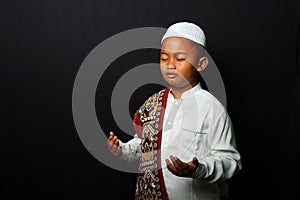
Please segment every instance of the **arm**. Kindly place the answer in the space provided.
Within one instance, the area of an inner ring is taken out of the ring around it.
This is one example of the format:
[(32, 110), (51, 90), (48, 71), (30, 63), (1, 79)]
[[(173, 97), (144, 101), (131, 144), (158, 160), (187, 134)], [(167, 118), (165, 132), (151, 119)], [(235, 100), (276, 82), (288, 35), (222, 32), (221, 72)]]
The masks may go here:
[(107, 144), (110, 151), (117, 157), (124, 160), (130, 161), (137, 160), (140, 156), (140, 144), (141, 140), (142, 139), (138, 138), (137, 134), (134, 135), (134, 138), (125, 143), (124, 143), (121, 141), (119, 139), (113, 132), (110, 132), (110, 135), (107, 141)]
[(216, 182), (220, 180), (225, 180), (230, 178), (241, 169), (242, 165), (241, 164), (240, 155), (236, 148), (236, 145), (231, 121), (228, 114), (224, 110), (220, 115), (210, 122), (209, 135), (208, 139), (210, 146), (211, 150), (209, 155), (199, 162), (201, 167), (198, 167), (192, 177), (196, 178), (200, 178), (205, 180), (211, 183)]
[(133, 138), (127, 142), (126, 143), (120, 142), (120, 145), (123, 150), (123, 154), (121, 158), (122, 159), (129, 161), (130, 162), (139, 159), (141, 155), (141, 137), (140, 139), (136, 133)]

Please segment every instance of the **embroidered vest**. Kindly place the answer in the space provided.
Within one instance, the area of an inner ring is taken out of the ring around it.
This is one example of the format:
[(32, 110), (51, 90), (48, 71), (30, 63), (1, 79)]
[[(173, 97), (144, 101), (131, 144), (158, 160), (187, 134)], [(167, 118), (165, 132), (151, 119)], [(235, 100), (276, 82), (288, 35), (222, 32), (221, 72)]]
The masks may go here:
[(142, 138), (141, 147), (141, 152), (142, 152), (140, 160), (139, 169), (136, 186), (135, 200), (168, 200), (166, 191), (162, 172), (161, 167), (161, 155), (160, 151), (161, 147), (161, 141), (162, 129), (164, 113), (166, 106), (167, 98), (170, 88), (165, 88), (167, 89), (162, 90), (148, 98), (136, 113), (133, 122), (135, 130), (139, 137)]

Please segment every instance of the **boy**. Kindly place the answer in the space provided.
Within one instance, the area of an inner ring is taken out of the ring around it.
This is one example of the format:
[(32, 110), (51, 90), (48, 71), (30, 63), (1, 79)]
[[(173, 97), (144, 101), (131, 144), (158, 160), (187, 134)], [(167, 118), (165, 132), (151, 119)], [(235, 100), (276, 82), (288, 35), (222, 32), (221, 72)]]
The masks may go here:
[(225, 109), (217, 99), (208, 92), (202, 89), (196, 74), (205, 69), (208, 64), (208, 59), (205, 55), (205, 36), (201, 28), (193, 23), (187, 22), (179, 22), (170, 26), (161, 40), (160, 68), (162, 76), (169, 86), (148, 98), (136, 113), (134, 117), (134, 126), (136, 133), (133, 139), (124, 144), (112, 131), (107, 141), (109, 150), (116, 156), (127, 160), (140, 159), (139, 171), (137, 181), (135, 199), (152, 199), (187, 200), (202, 199), (206, 200), (215, 199), (222, 199), (225, 195), (223, 190), (226, 185), (224, 181), (230, 178), (241, 169), (240, 155), (236, 148), (235, 140), (231, 121)]

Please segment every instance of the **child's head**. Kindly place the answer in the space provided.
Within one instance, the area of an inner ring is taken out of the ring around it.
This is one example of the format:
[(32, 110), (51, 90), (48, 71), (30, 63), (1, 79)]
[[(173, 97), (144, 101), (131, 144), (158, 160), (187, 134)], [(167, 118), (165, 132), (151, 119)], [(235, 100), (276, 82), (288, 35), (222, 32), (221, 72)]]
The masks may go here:
[(172, 86), (178, 88), (188, 88), (192, 87), (198, 83), (198, 73), (203, 70), (204, 70), (208, 63), (208, 59), (205, 55), (205, 49), (203, 48), (205, 45), (205, 37), (204, 33), (200, 27), (192, 23), (186, 22), (180, 22), (170, 26), (164, 35), (161, 42), (162, 44), (161, 48), (160, 61), (160, 68), (163, 78)]

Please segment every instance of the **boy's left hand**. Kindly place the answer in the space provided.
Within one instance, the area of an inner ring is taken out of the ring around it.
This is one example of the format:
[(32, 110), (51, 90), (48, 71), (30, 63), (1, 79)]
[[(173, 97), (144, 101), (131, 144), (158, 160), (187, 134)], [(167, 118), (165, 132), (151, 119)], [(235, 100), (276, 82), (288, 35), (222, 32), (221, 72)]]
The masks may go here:
[(192, 161), (191, 161), (187, 163), (181, 161), (178, 157), (170, 155), (170, 160), (168, 159), (166, 159), (166, 164), (169, 171), (175, 175), (182, 177), (191, 177), (194, 173), (199, 165), (199, 163), (196, 157), (193, 158)]

